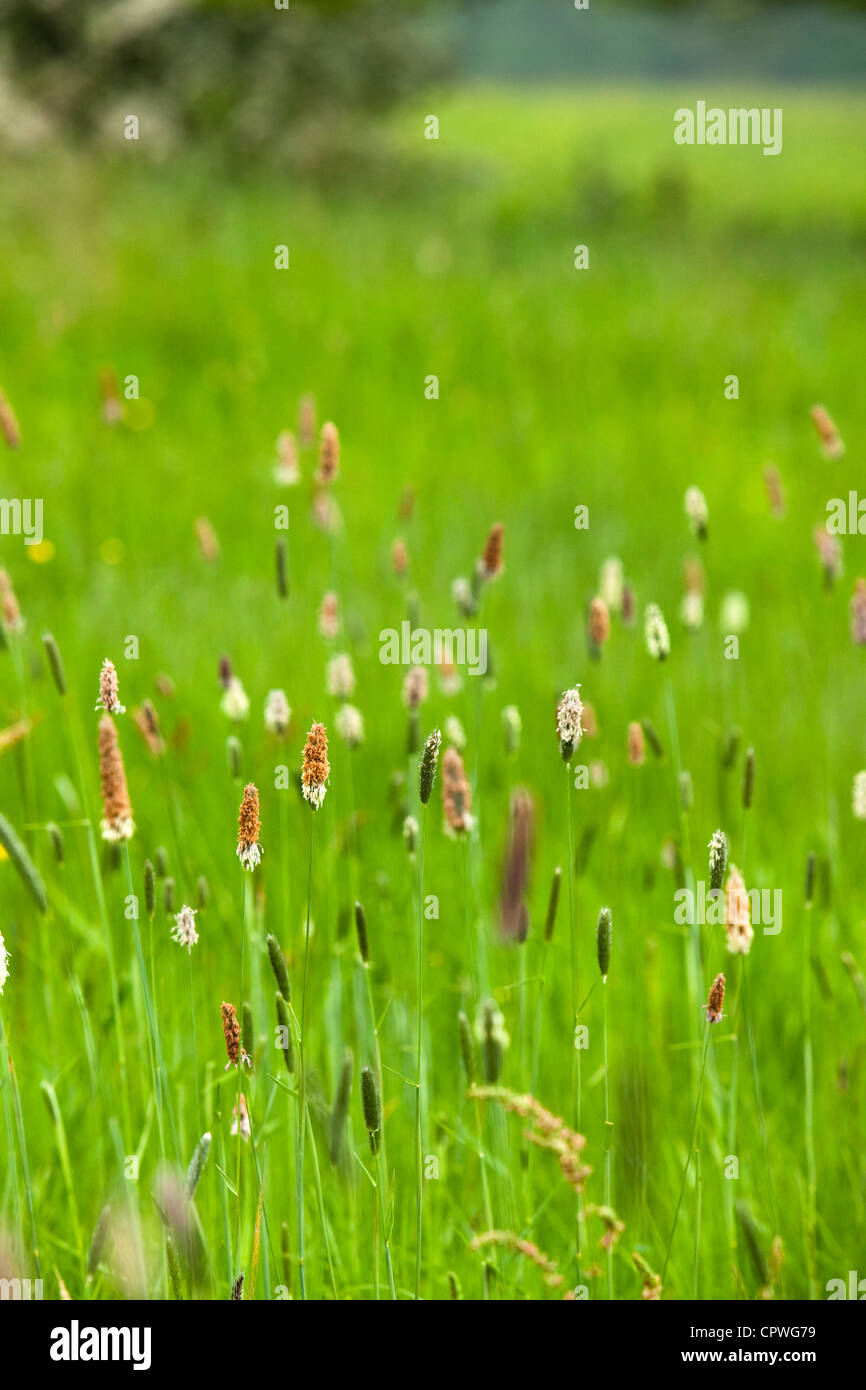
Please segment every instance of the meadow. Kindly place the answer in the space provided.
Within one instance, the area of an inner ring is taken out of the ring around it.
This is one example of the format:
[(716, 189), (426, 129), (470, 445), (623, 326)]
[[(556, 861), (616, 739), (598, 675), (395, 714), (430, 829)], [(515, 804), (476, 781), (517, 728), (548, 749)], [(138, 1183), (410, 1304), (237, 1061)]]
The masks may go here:
[[(0, 868), (7, 975), (1, 995), (0, 1277), (43, 1278), (45, 1297), (399, 1299), (820, 1298), (866, 1256), (864, 826), (852, 811), (852, 778), (864, 767), (862, 646), (852, 641), (850, 607), (865, 541), (851, 534), (823, 567), (813, 532), (860, 481), (866, 208), (860, 95), (790, 88), (760, 99), (784, 110), (784, 153), (674, 146), (671, 115), (696, 95), (678, 88), (539, 93), (481, 87), (426, 95), (376, 133), (390, 152), (372, 177), (341, 169), (319, 184), (127, 149), (3, 157), (1, 387), (21, 429), (20, 447), (0, 449), (2, 496), (44, 499), (44, 540), (0, 536), (0, 555), (26, 626), (5, 618), (0, 687), (0, 810), (24, 849), (7, 837)], [(676, 891), (709, 880), (708, 842), (720, 828), (747, 887), (781, 893), (781, 931), (756, 930), (747, 956), (727, 952), (725, 927), (677, 922)], [(487, 675), (428, 673), (427, 698), (407, 711), (404, 667), (380, 662), (380, 633), (409, 619), (426, 630), (480, 626), (488, 635)], [(114, 716), (136, 826), (130, 841), (101, 838), (97, 696), (103, 660), (115, 663), (124, 713)], [(443, 829), (442, 760), (462, 728), (472, 824), (450, 835)], [(610, 634), (594, 651), (586, 618), (608, 557), (619, 556), (635, 605), (631, 622), (608, 583)], [(329, 661), (350, 655), (365, 738), (355, 749), (340, 737)], [(494, 525), (504, 526), (504, 568), (480, 586), (480, 610), (461, 617), (451, 585), (473, 575)], [(327, 726), (330, 782), (319, 810), (300, 795), (305, 739), (317, 722)], [(236, 857), (239, 807), (248, 783), (259, 790), (263, 860), (248, 873)], [(518, 867), (522, 941), (502, 938), (509, 826), (533, 848)], [(556, 733), (557, 702), (578, 683), (587, 727), (568, 763)], [(419, 741), (442, 729), (442, 754), (427, 809), (419, 801)], [(235, 1005), (252, 1066), (226, 1066), (222, 1001)], [(820, 401), (839, 425), (845, 456), (826, 457), (809, 412)], [(339, 474), (316, 485), (322, 424), (339, 427)], [(666, 661), (647, 652), (643, 616), (657, 603), (671, 635)], [(296, 434), (300, 482), (278, 483), (276, 439)], [(250, 702), (245, 719), (225, 714), (226, 657)], [(264, 728), (265, 701), (281, 688), (292, 711), (283, 734)], [(707, 537), (694, 535), (682, 499), (691, 486), (707, 499)], [(728, 980), (722, 1020), (707, 1024), (704, 1006), (717, 973)], [(596, 925), (605, 906), (612, 926), (606, 983), (599, 970)], [(170, 936), (183, 904), (197, 909), (191, 951)], [(291, 1001), (278, 1005), (268, 935), (289, 972)], [(687, 585), (703, 593), (703, 621), (688, 628), (679, 617)], [(641, 766), (628, 758), (628, 726), (649, 724)], [(324, 594), (337, 595), (339, 631), (322, 635)], [(148, 742), (134, 720), (147, 700), (160, 723)], [(44, 633), (63, 657), (65, 694), (53, 679)], [(316, 428), (305, 442), (298, 405), (313, 397)], [(546, 931), (555, 869), (562, 877), (553, 933)], [(776, 467), (785, 500), (768, 498), (766, 464)], [(373, 1082), (382, 1106), (373, 1144), (368, 1133)], [(252, 1135), (231, 1133), (241, 1093)], [(506, 1088), (503, 1096), (471, 1097), (473, 1080)], [(730, 592), (744, 595), (731, 648)], [(439, 116), (439, 140), (423, 139), (427, 114)], [(574, 269), (575, 245), (589, 246), (589, 269)], [(146, 860), (156, 868), (151, 912), (145, 888)], [(394, 572), (401, 537), (409, 568)]]

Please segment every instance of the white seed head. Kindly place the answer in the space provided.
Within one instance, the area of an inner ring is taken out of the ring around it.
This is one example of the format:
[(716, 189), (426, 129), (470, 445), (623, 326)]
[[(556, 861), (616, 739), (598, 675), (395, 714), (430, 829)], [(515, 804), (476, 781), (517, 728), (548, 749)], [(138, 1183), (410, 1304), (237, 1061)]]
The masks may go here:
[(227, 718), (236, 723), (245, 721), (249, 717), (250, 701), (238, 676), (231, 676), (221, 701), (220, 708)]
[(265, 703), (264, 720), (266, 731), (281, 736), (286, 732), (291, 716), (291, 710), (285, 692), (281, 689), (274, 689), (269, 691)]
[(356, 748), (364, 742), (365, 732), (363, 716), (359, 710), (353, 705), (346, 703), (341, 706), (336, 715), (335, 723), (338, 736), (346, 743), (349, 748)]
[(684, 498), (684, 507), (687, 519), (695, 535), (700, 539), (704, 539), (707, 533), (708, 519), (708, 507), (703, 493), (697, 486), (690, 486), (686, 491)]
[(195, 925), (196, 910), (185, 904), (174, 918), (174, 925), (171, 931), (171, 939), (182, 946), (186, 946), (190, 954), (192, 946), (198, 942), (199, 938)]
[(745, 631), (749, 624), (750, 618), (750, 610), (748, 598), (745, 594), (739, 591), (730, 591), (723, 596), (720, 611), (720, 624), (723, 635), (738, 635)]
[(336, 699), (343, 700), (351, 699), (356, 687), (356, 681), (351, 657), (346, 653), (338, 653), (328, 663), (326, 671), (326, 683), (327, 693)]
[(659, 661), (664, 661), (670, 655), (670, 640), (667, 626), (661, 610), (656, 604), (652, 603), (647, 606), (645, 613), (645, 638), (647, 649), (651, 657)]
[(451, 716), (446, 719), (444, 729), (445, 737), (458, 751), (463, 752), (466, 746), (466, 733), (460, 720), (455, 716)]
[(866, 820), (866, 771), (860, 771), (854, 776), (852, 794), (852, 807), (854, 816), (859, 820)]
[(698, 590), (690, 590), (683, 596), (680, 607), (680, 617), (684, 626), (691, 631), (697, 631), (702, 626), (704, 617), (704, 601), (703, 596)]
[(9, 956), (7, 952), (2, 934), (0, 934), (0, 995), (3, 994), (4, 987), (9, 976)]
[(621, 613), (623, 604), (624, 574), (622, 562), (618, 556), (611, 556), (604, 561), (601, 567), (599, 581), (599, 593), (611, 613)]
[(581, 723), (583, 707), (579, 692), (580, 684), (564, 692), (557, 707), (556, 726), (562, 756), (565, 761), (569, 761), (575, 751), (583, 732)]

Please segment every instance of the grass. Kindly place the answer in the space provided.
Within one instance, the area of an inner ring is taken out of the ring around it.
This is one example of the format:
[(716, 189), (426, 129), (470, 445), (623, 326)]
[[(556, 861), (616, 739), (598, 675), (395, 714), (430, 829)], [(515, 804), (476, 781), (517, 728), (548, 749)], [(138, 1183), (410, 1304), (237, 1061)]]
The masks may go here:
[[(0, 755), (0, 806), (46, 886), (45, 917), (9, 856), (0, 860), (3, 933), (11, 968), (1, 1001), (4, 1044), (0, 1264), (44, 1279), (46, 1296), (170, 1296), (175, 1257), (186, 1296), (225, 1298), (242, 1270), (246, 1297), (369, 1298), (390, 1293), (376, 1251), (386, 1252), (397, 1298), (562, 1297), (513, 1241), (471, 1242), (493, 1228), (532, 1243), (573, 1283), (577, 1267), (591, 1297), (640, 1298), (643, 1280), (631, 1253), (665, 1275), (663, 1297), (745, 1298), (759, 1294), (775, 1236), (785, 1252), (775, 1294), (809, 1298), (856, 1265), (864, 1244), (864, 1013), (842, 953), (865, 962), (862, 827), (850, 814), (851, 776), (863, 766), (862, 653), (848, 638), (848, 600), (864, 565), (861, 537), (843, 538), (844, 578), (826, 590), (811, 537), (829, 499), (854, 489), (865, 421), (860, 359), (866, 195), (857, 174), (863, 98), (798, 89), (760, 97), (784, 109), (784, 154), (674, 147), (671, 112), (701, 95), (680, 89), (534, 94), (488, 88), (426, 97), (392, 122), (398, 172), (374, 192), (352, 184), (322, 192), (242, 171), (228, 182), (192, 160), (147, 167), (139, 152), (5, 161), (0, 250), (7, 274), (0, 381), (22, 424), (22, 450), (0, 454), (1, 495), (44, 498), (45, 544), (0, 543), (28, 627), (0, 652), (0, 728), (28, 715), (33, 731)], [(495, 676), (445, 696), (433, 671), (420, 732), (461, 718), (477, 825), (462, 845), (443, 835), (439, 784), (424, 817), (423, 895), (401, 831), (404, 809), (419, 805), (407, 760), (402, 668), (380, 664), (378, 635), (416, 607), (423, 627), (454, 627), (451, 580), (469, 574), (492, 522), (505, 522), (506, 572), (483, 596)], [(782, 932), (756, 935), (748, 962), (748, 1006), (719, 929), (678, 927), (666, 843), (677, 843), (686, 880), (707, 880), (706, 843), (720, 825), (748, 885), (782, 890)], [(573, 1123), (577, 1081), (588, 1177), (581, 1210), (553, 1155), (526, 1143), (520, 1118), (467, 1096), (457, 1015), (475, 1019), (489, 992), (510, 1036), (499, 1081)], [(155, 759), (126, 714), (117, 719), (137, 828), (127, 863), (99, 839), (95, 696), (104, 657), (116, 662), (124, 705), (154, 700), (168, 748)], [(307, 390), (341, 430), (340, 537), (326, 537), (310, 523), (311, 450), (296, 491), (273, 486), (274, 442)], [(607, 555), (620, 554), (639, 603), (659, 602), (672, 633), (669, 663), (651, 661), (641, 631), (616, 621), (598, 662), (588, 656), (584, 613)], [(496, 927), (510, 793), (527, 785), (537, 810), (526, 944), (503, 946)], [(244, 1087), (254, 1142), (229, 1137), (238, 1077), (226, 1072), (219, 1003), (236, 997), (242, 972), (257, 1045)], [(144, 862), (164, 847), (178, 909), (209, 884), (189, 969), (157, 890), (152, 953), (144, 929)], [(600, 723), (573, 760), (607, 773), (567, 792), (553, 723), (557, 698), (578, 680)], [(707, 495), (706, 624), (695, 634), (679, 626), (683, 559), (697, 551), (681, 503), (690, 483)], [(324, 665), (337, 650), (352, 652), (367, 741), (352, 752), (336, 736)], [(153, 1197), (163, 1161), (182, 1171), (206, 1130), (215, 1140), (181, 1231), (163, 1221)], [(267, 932), (279, 936), (294, 987), (296, 1071), (288, 1074), (276, 1043)], [(332, 780), (321, 811), (312, 812), (295, 787), (308, 728), (328, 724)], [(260, 788), (264, 861), (243, 886), (234, 844), (243, 782)], [(97, 374), (108, 364), (140, 384), (121, 427), (100, 418)], [(736, 661), (723, 660), (718, 605), (731, 588), (748, 594), (752, 615)], [(253, 703), (249, 721), (232, 727), (221, 712), (217, 664), (227, 652)], [(356, 1068), (338, 1165), (328, 1162), (330, 1114), (348, 1045)], [(365, 1064), (381, 1083), (383, 1141), (372, 1158), (358, 1088)], [(807, 413), (825, 402), (849, 446), (845, 461), (824, 461)], [(665, 757), (628, 765), (626, 727), (646, 718), (659, 730)], [(611, 993), (599, 984), (592, 936), (602, 903), (612, 910)], [(703, 1001), (718, 969), (729, 975), (726, 1015), (704, 1046)], [(284, 686), (294, 714), (283, 743), (262, 727), (266, 692)], [(345, 627), (336, 644), (319, 637), (316, 612), (327, 589), (339, 591)], [(785, 480), (786, 517), (771, 516), (761, 475), (771, 459)], [(61, 648), (69, 693), (58, 696), (39, 639), (49, 629)], [(551, 943), (542, 937), (555, 866), (567, 877)], [(352, 920), (356, 897), (366, 909), (370, 962), (361, 972)], [(745, 747), (756, 748), (754, 802), (744, 815), (740, 791)], [(506, 755), (500, 711), (519, 707), (522, 746)], [(605, 1186), (626, 1230), (601, 1246)], [(220, 556), (206, 561), (194, 536), (203, 515), (219, 536)], [(91, 1236), (109, 1203), (110, 1232), (86, 1279)], [(409, 545), (409, 587), (389, 567), (395, 535)], [(288, 541), (289, 596), (275, 584), (276, 538)], [(725, 771), (720, 752), (732, 726), (742, 729), (738, 758)], [(814, 905), (804, 907), (808, 852), (816, 852)], [(239, 777), (226, 766), (228, 735), (243, 744)], [(417, 490), (411, 523), (396, 515), (405, 485)], [(422, 139), (426, 112), (440, 115), (440, 141)], [(57, 864), (47, 823), (60, 825), (66, 856)], [(678, 770), (692, 774), (693, 805), (683, 808)], [(590, 246), (590, 270), (573, 270), (575, 244)], [(290, 270), (274, 270), (274, 246), (290, 246)], [(574, 1055), (575, 1007), (590, 1046)], [(277, 505), (290, 506), (289, 532), (274, 530)]]

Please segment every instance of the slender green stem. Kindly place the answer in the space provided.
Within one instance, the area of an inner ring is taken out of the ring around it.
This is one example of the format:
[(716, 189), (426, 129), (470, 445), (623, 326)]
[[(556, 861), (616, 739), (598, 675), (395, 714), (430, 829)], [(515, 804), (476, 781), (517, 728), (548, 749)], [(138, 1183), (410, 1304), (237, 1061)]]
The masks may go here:
[(418, 959), (417, 964), (417, 1035), (416, 1060), (415, 1133), (416, 1182), (416, 1244), (415, 1299), (419, 1298), (422, 1246), (423, 1168), (421, 1113), (422, 1062), (423, 979), (424, 953), (424, 862), (426, 819), (426, 807), (421, 806), (419, 869)]
[(298, 1050), (299, 1080), (299, 1135), (297, 1187), (298, 1252), (299, 1276), (302, 1300), (306, 1300), (304, 1195), (304, 1174), (305, 1136), (307, 1112), (305, 1069), (305, 1022), (309, 967), (309, 956), (313, 854), (315, 812), (313, 812), (310, 827), (307, 904), (306, 915), (304, 961), (301, 1011)]
[(667, 1269), (682, 1202), (693, 1148), (698, 1125), (698, 1121), (709, 1042), (711, 1025), (707, 1023), (705, 1028), (697, 1094), (695, 1103), (691, 1133), (676, 1207), (662, 1271), (661, 1279), (664, 1284)]

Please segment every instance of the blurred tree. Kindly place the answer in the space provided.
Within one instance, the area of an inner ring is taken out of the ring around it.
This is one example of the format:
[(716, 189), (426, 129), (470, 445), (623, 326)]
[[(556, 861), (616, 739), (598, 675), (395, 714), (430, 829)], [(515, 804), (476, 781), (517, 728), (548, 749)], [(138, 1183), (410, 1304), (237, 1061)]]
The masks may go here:
[(419, 22), (417, 0), (291, 0), (291, 8), (279, 8), (280, 0), (113, 0), (98, 6), (91, 0), (5, 0), (0, 21), (0, 52), (6, 52), (7, 82), (59, 134), (81, 139), (115, 138), (126, 114), (137, 114), (154, 150), (166, 150), (190, 140), (211, 141), (219, 154), (236, 159), (257, 156), (314, 169), (336, 150), (361, 158), (370, 153), (370, 137), (362, 115), (384, 110), (422, 83), (444, 75), (446, 58)]

